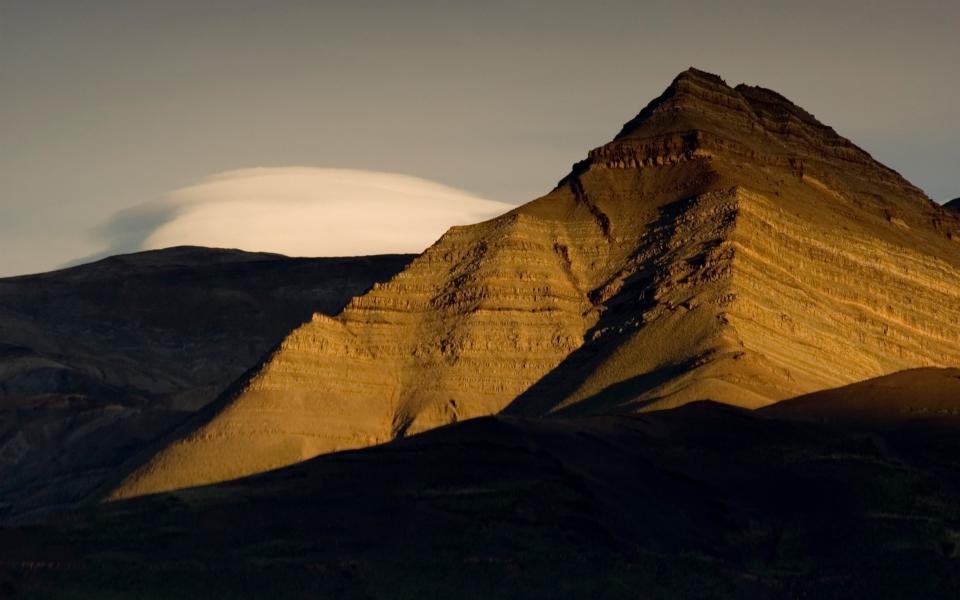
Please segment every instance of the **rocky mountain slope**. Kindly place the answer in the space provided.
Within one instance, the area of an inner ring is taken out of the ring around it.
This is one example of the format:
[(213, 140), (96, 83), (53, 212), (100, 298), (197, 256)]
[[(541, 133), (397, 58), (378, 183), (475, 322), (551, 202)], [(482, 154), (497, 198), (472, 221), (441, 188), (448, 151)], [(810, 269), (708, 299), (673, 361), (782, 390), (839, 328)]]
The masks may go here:
[[(533, 419), (505, 416), (475, 419), (374, 448), (321, 457), (282, 470), (227, 483), (85, 508), (44, 524), (0, 530), (0, 588), (13, 598), (160, 598), (183, 597), (490, 598), (955, 598), (960, 581), (960, 442), (957, 422), (867, 422), (854, 426), (805, 421), (834, 414), (833, 399), (826, 391), (821, 402), (805, 401), (802, 419), (705, 402), (634, 416)], [(925, 395), (956, 376), (956, 371), (911, 371), (895, 405), (921, 407), (939, 402)], [(876, 380), (838, 392), (870, 405), (876, 389), (890, 389), (890, 381)], [(879, 399), (884, 406), (894, 397), (886, 391)]]
[(489, 222), (452, 229), (397, 276), (351, 302), (335, 319), (319, 316), (296, 330), (260, 365), (115, 490), (111, 497), (123, 497), (228, 479), (290, 464), (322, 453), (374, 444), (467, 418), (498, 413), (529, 416), (631, 413), (709, 399), (751, 408), (911, 367), (960, 365), (960, 220), (890, 169), (776, 92), (748, 85), (730, 87), (717, 76), (691, 69), (678, 77), (607, 144), (590, 152), (552, 192)]
[(0, 518), (74, 501), (101, 483), (106, 474), (142, 446), (208, 402), (252, 366), (287, 334), (317, 311), (335, 315), (352, 296), (395, 274), (409, 262), (410, 256), (307, 259), (206, 248), (182, 247), (115, 257), (56, 272), (0, 279)]

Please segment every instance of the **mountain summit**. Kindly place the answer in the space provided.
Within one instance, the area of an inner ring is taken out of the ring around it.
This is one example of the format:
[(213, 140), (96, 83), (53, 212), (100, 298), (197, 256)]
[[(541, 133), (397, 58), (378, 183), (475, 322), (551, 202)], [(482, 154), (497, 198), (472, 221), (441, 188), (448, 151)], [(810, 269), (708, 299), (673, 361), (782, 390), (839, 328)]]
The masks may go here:
[(665, 92), (625, 125), (612, 142), (592, 152), (590, 158), (615, 155), (618, 149), (629, 148), (627, 159), (642, 158), (649, 167), (659, 157), (722, 154), (730, 158), (736, 156), (757, 166), (766, 165), (782, 167), (801, 176), (806, 165), (822, 172), (839, 173), (911, 191), (915, 199), (928, 201), (922, 192), (892, 170), (873, 160), (871, 156), (806, 111), (772, 90), (743, 84), (731, 88), (718, 76), (691, 68), (677, 76)]
[(691, 69), (679, 75), (664, 93), (631, 119), (611, 142), (590, 152), (550, 193), (488, 222), (452, 229), (393, 279), (354, 299), (337, 318), (319, 316), (292, 332), (264, 361), (112, 491), (112, 497), (123, 497), (228, 479), (286, 465), (322, 453), (370, 445), (467, 418), (501, 412), (538, 416), (637, 412), (709, 399), (751, 408), (911, 367), (960, 365), (960, 220), (890, 169), (779, 94), (753, 86), (729, 87), (718, 76)]

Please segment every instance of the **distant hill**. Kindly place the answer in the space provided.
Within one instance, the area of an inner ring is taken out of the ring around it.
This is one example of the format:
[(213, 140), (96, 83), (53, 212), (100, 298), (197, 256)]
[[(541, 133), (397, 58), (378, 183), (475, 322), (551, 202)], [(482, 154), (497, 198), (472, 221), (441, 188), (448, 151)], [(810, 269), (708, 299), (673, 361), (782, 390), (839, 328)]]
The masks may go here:
[(254, 364), (296, 326), (310, 319), (313, 312), (336, 314), (351, 297), (392, 276), (413, 258), (405, 255), (346, 258), (290, 258), (279, 255), (193, 247), (181, 247), (106, 258), (97, 262), (49, 273), (0, 279), (0, 519), (29, 510), (72, 503), (100, 484), (107, 473), (149, 441), (209, 401)]
[(869, 424), (876, 425), (886, 423), (900, 425), (910, 421), (916, 421), (928, 424), (948, 422), (960, 425), (960, 368), (935, 369), (927, 368), (904, 371), (838, 388), (820, 391), (782, 402), (763, 409), (763, 413), (781, 417), (849, 424)]
[(124, 497), (219, 481), (285, 466), (324, 453), (376, 444), (468, 418), (499, 413), (535, 417), (636, 413), (708, 399), (751, 408), (905, 369), (960, 365), (960, 218), (803, 109), (774, 91), (749, 85), (730, 86), (717, 76), (690, 68), (681, 74), (606, 144), (589, 152), (550, 193), (488, 222), (454, 228), (389, 281), (352, 300), (336, 318), (319, 316), (293, 331), (277, 349), (112, 493)]

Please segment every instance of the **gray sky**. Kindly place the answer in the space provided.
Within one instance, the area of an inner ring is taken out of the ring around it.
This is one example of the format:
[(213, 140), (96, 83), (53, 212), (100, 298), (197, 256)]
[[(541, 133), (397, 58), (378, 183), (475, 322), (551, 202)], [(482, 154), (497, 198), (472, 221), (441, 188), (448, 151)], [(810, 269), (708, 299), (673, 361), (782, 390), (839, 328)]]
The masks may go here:
[(254, 167), (306, 166), (395, 172), (429, 179), (492, 200), (519, 204), (546, 192), (588, 150), (607, 140), (688, 65), (718, 73), (730, 83), (757, 83), (783, 93), (941, 201), (960, 195), (960, 121), (955, 113), (960, 92), (960, 3), (954, 2), (532, 2), (323, 1), (251, 0), (0, 0), (0, 275), (48, 269), (104, 248), (96, 228), (119, 210), (151, 200), (217, 172)]

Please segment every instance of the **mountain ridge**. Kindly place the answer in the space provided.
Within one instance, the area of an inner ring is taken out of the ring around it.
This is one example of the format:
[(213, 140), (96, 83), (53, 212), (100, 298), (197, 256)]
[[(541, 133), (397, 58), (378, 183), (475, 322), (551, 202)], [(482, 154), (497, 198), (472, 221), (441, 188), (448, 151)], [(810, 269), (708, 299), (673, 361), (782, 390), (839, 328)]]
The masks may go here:
[(719, 77), (694, 70), (682, 74), (610, 142), (589, 152), (551, 192), (488, 222), (452, 228), (397, 276), (354, 300), (335, 318), (320, 316), (296, 330), (223, 400), (224, 408), (152, 458), (111, 494), (117, 498), (232, 478), (290, 464), (318, 454), (379, 443), (456, 421), (500, 412), (528, 416), (633, 413), (708, 399), (754, 408), (798, 395), (912, 367), (960, 364), (960, 286), (960, 220), (868, 154), (778, 94), (752, 86), (729, 87)]
[(915, 426), (927, 428), (937, 424), (954, 429), (960, 422), (960, 368), (920, 368), (906, 370), (837, 388), (815, 392), (787, 400), (762, 409), (763, 413), (774, 417), (875, 427), (881, 425), (896, 427)]
[(299, 259), (274, 254), (194, 247), (178, 247), (107, 258), (93, 263), (45, 273), (0, 279), (0, 520), (75, 502), (97, 488), (123, 461), (216, 397), (221, 390), (251, 367), (283, 337), (317, 311), (337, 313), (353, 294), (364, 292), (374, 282), (387, 278), (408, 263), (411, 256)]

